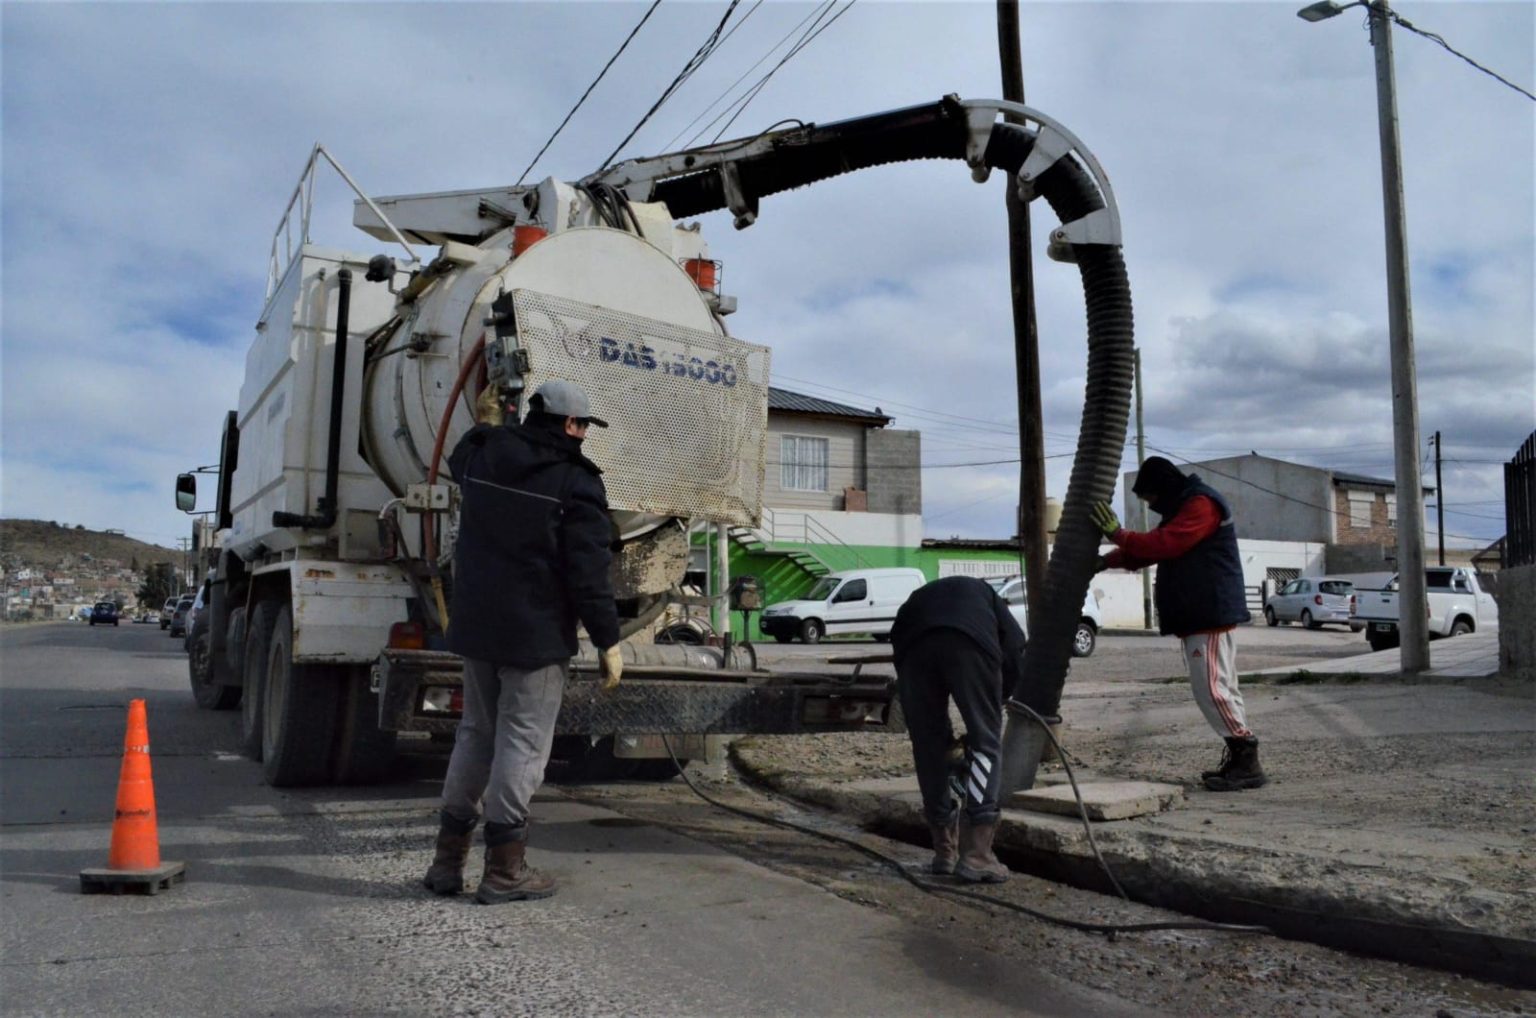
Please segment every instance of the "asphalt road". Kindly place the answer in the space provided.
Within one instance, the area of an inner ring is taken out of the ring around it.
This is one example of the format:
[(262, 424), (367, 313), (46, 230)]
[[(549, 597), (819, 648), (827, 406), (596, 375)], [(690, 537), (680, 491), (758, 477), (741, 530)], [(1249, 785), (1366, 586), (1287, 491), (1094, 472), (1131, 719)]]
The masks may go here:
[[(565, 883), (551, 901), (486, 908), (429, 895), (416, 884), (429, 852), (442, 758), (417, 757), (387, 787), (283, 792), (263, 786), (256, 766), (234, 754), (235, 715), (197, 711), (188, 692), (180, 644), (152, 626), (125, 624), (114, 629), (58, 624), (0, 628), (0, 1009), (4, 1014), (307, 1015), (360, 1014), (837, 1014), (1143, 1014), (1147, 1008), (1054, 974), (1047, 961), (1000, 955), (975, 926), (878, 905), (826, 875), (850, 864), (813, 840), (795, 834), (691, 836), (689, 822), (653, 823), (655, 788), (642, 785), (565, 789), (547, 784), (539, 799), (532, 857)], [(147, 700), (162, 856), (188, 864), (188, 882), (156, 897), (81, 895), (77, 872), (105, 864), (128, 699)], [(666, 790), (671, 813), (702, 820), (710, 811), (678, 786)]]

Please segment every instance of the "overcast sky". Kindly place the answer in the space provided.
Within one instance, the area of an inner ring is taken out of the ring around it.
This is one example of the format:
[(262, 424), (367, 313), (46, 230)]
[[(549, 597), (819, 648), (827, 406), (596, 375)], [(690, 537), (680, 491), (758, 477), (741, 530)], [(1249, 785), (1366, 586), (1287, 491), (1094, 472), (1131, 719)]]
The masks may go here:
[[(395, 194), (511, 184), (645, 11), (644, 3), (74, 4), (4, 2), (2, 103), (0, 514), (116, 528), (170, 546), (190, 528), (170, 504), (174, 474), (213, 461), (222, 413), (234, 408), (253, 325), (261, 309), (271, 234), (311, 146), (320, 140), (369, 192)], [(1319, 25), (1298, 20), (1294, 3), (1025, 3), (1021, 15), (1028, 101), (1077, 132), (1109, 172), (1119, 202), (1144, 367), (1148, 448), (1185, 461), (1249, 452), (1387, 478), (1393, 475), (1381, 184), (1372, 53), (1359, 7)], [(875, 169), (763, 201), (758, 224), (738, 234), (722, 212), (702, 220), (729, 292), (740, 300), (732, 332), (773, 347), (777, 385), (884, 411), (922, 434), (927, 535), (1001, 537), (1013, 532), (1017, 466), (952, 466), (1018, 457), (1002, 178), (977, 186), (959, 162)], [(1503, 533), (1502, 465), (1536, 425), (1534, 104), (1422, 36), (1395, 30), (1422, 432), (1443, 431), (1448, 544), (1485, 543)], [(787, 118), (823, 123), (957, 95), (982, 99), (1000, 94), (993, 4), (859, 2), (779, 70), (725, 134), (748, 136)], [(645, 113), (722, 16), (724, 5), (665, 0), (529, 177), (576, 178), (593, 171)], [(731, 22), (740, 26), (625, 149), (627, 157), (681, 148), (781, 57), (818, 5), (744, 0)], [(1037, 263), (1049, 491), (1063, 496), (1082, 405), (1085, 345), (1077, 270), (1044, 259)], [(1533, 92), (1533, 3), (1400, 3), (1398, 14)], [(318, 191), (315, 241), (370, 253), (382, 247), (350, 226), (350, 196), (331, 178)], [(1036, 204), (1037, 239), (1053, 220)]]

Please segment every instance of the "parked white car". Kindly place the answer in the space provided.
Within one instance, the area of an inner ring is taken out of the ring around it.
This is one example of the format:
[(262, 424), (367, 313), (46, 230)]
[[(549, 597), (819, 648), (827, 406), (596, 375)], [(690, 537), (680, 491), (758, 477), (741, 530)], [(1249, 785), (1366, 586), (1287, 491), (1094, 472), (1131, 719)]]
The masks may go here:
[(898, 610), (911, 594), (928, 581), (922, 571), (915, 568), (873, 568), (832, 573), (822, 576), (802, 598), (768, 605), (759, 617), (760, 629), (781, 644), (797, 638), (806, 643), (818, 643), (824, 635), (869, 634), (878, 639), (888, 638)]
[[(1102, 627), (1102, 614), (1091, 590), (1085, 596), (1078, 625), (1073, 640), (1072, 652), (1074, 657), (1088, 657), (1095, 651), (1097, 633)], [(989, 578), (987, 582), (994, 587), (1008, 604), (1011, 613), (1028, 637), (1027, 602), (1024, 583), (1021, 578)]]
[(1281, 623), (1296, 622), (1308, 629), (1315, 629), (1330, 623), (1345, 625), (1357, 633), (1364, 625), (1351, 618), (1351, 602), (1354, 590), (1352, 581), (1328, 577), (1304, 577), (1289, 581), (1264, 604), (1263, 615), (1268, 626), (1275, 627)]

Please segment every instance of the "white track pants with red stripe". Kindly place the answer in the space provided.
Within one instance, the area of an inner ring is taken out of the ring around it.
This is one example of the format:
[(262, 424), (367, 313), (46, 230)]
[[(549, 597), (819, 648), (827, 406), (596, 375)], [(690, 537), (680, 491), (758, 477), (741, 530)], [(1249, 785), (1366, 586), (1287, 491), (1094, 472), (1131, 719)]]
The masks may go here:
[(1244, 705), (1235, 668), (1235, 632), (1231, 628), (1217, 632), (1199, 633), (1181, 638), (1182, 648), (1196, 702), (1212, 728), (1223, 737), (1251, 737), (1252, 733), (1246, 725)]

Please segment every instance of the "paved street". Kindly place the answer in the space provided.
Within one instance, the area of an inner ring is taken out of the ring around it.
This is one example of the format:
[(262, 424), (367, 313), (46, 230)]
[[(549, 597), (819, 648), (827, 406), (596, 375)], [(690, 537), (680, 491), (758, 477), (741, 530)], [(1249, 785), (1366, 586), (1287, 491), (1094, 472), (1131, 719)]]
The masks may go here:
[[(1141, 1014), (1151, 1010), (1054, 976), (1048, 966), (1002, 957), (965, 930), (873, 906), (865, 894), (830, 893), (826, 875), (863, 865), (800, 836), (727, 838), (731, 851), (594, 803), (601, 798), (624, 810), (626, 788), (541, 792), (533, 854), (566, 883), (551, 901), (491, 908), (433, 898), (415, 884), (429, 847), (441, 758), (418, 758), (390, 787), (279, 792), (261, 785), (255, 766), (233, 754), (234, 715), (197, 712), (187, 691), (181, 645), (148, 625), (97, 629), (65, 624), (0, 629), (0, 757), (0, 899), (3, 903), (0, 1009), (6, 1014), (923, 1014)], [(77, 871), (105, 864), (127, 700), (133, 696), (147, 700), (163, 857), (188, 863), (187, 883), (157, 897), (82, 896)], [(754, 860), (754, 838), (798, 859), (808, 878)], [(715, 812), (692, 800), (684, 808), (696, 818)]]

